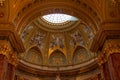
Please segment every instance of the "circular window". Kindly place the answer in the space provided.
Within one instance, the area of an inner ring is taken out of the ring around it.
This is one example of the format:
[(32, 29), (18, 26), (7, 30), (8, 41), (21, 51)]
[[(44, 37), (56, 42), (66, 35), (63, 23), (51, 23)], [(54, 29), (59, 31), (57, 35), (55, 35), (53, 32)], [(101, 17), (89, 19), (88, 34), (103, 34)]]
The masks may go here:
[(42, 18), (48, 22), (55, 24), (59, 24), (64, 23), (71, 21), (76, 21), (78, 19), (74, 17), (66, 14), (54, 13), (56, 14), (52, 14), (44, 15)]

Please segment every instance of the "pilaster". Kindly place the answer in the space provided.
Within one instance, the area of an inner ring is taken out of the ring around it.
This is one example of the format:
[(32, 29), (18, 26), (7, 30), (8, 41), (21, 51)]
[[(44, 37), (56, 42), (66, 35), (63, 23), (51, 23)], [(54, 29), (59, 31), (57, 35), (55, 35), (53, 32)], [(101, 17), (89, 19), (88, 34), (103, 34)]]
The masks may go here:
[(0, 80), (14, 80), (15, 72), (16, 67), (17, 69), (17, 65), (19, 61), (18, 56), (20, 53), (24, 52), (24, 47), (21, 40), (19, 36), (15, 30), (15, 28), (13, 24), (9, 23), (0, 23)]

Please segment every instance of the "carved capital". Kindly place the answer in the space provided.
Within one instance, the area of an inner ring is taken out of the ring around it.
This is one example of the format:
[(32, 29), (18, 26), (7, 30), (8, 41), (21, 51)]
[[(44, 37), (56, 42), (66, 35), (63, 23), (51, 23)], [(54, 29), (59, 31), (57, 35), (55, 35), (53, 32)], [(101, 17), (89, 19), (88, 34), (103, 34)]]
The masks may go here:
[(99, 54), (98, 57), (98, 61), (99, 65), (103, 64), (103, 63), (107, 62), (108, 59), (110, 55), (116, 53), (120, 53), (120, 40), (116, 39), (118, 40), (111, 40), (113, 39), (109, 40), (106, 41), (102, 50)]
[(18, 62), (18, 59), (16, 53), (11, 50), (9, 46), (10, 45), (5, 44), (1, 44), (0, 47), (0, 54), (4, 55), (4, 57), (5, 55), (8, 61), (8, 63), (12, 64), (12, 65), (16, 66)]

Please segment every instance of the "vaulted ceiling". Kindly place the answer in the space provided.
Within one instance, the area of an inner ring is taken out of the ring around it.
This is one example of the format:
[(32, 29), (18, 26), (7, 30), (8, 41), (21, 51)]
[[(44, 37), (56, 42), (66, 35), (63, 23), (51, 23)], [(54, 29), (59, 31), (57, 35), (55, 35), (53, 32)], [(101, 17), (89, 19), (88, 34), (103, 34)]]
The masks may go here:
[[(42, 75), (51, 75), (55, 74), (59, 67), (61, 75), (71, 75), (89, 71), (97, 68), (97, 64), (96, 59), (97, 54), (94, 53), (90, 51), (91, 45), (96, 36), (101, 29), (101, 25), (105, 23), (107, 20), (108, 22), (115, 21), (119, 21), (120, 16), (119, 13), (119, 6), (117, 2), (120, 2), (119, 0), (6, 0), (5, 4), (9, 4), (4, 6), (4, 10), (1, 9), (0, 14), (1, 19), (0, 20), (2, 22), (7, 21), (14, 24), (15, 28), (15, 29), (20, 36), (25, 48), (25, 52), (19, 55), (20, 62), (19, 65), (19, 69), (30, 72), (30, 73)], [(49, 14), (53, 14), (54, 13), (60, 13), (70, 15), (75, 17), (79, 19), (78, 20), (74, 22), (70, 22), (65, 24), (60, 25), (50, 24), (41, 18), (45, 15)]]

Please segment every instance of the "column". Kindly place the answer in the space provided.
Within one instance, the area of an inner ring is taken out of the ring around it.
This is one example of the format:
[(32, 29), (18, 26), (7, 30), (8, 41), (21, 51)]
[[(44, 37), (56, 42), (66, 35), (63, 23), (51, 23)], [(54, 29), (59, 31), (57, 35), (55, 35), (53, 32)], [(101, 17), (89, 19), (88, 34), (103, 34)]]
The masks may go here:
[(19, 35), (18, 34), (15, 30), (15, 26), (11, 23), (7, 23), (7, 22), (5, 23), (0, 23), (0, 80), (14, 80), (15, 70), (17, 66), (18, 62), (18, 58), (17, 55), (19, 55), (19, 54), (24, 52), (25, 51), (24, 46), (21, 40)]
[(109, 40), (106, 41), (102, 50), (98, 55), (98, 61), (99, 65), (102, 69), (101, 68), (101, 73), (103, 77), (103, 80), (119, 80), (120, 78), (120, 71), (119, 73), (120, 69), (120, 40), (117, 39), (115, 40), (116, 39), (112, 40), (113, 39)]
[(0, 40), (0, 80), (14, 80), (15, 68), (18, 62), (18, 59), (16, 54), (12, 49), (8, 41)]

